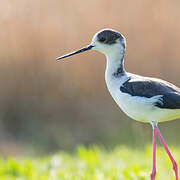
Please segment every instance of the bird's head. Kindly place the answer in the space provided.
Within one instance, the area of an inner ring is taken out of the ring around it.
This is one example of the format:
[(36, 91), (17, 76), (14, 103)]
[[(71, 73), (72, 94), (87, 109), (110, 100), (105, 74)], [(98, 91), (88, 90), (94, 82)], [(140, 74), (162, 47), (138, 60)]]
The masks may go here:
[(81, 49), (65, 55), (57, 58), (57, 60), (59, 60), (73, 55), (76, 54), (87, 51), (88, 50), (96, 50), (102, 53), (107, 56), (115, 54), (115, 55), (120, 53), (120, 54), (124, 55), (126, 46), (126, 41), (124, 37), (119, 32), (109, 29), (103, 29), (95, 34), (90, 45)]

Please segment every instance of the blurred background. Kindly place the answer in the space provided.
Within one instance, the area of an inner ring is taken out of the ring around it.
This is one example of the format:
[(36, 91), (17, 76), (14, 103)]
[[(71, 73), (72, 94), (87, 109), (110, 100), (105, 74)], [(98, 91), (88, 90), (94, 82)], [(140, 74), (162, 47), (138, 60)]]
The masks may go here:
[[(122, 113), (110, 96), (105, 85), (104, 74), (106, 62), (103, 55), (94, 51), (81, 54), (70, 58), (60, 62), (56, 62), (55, 58), (66, 53), (80, 48), (89, 44), (94, 34), (98, 31), (104, 28), (110, 28), (115, 29), (123, 34), (127, 39), (127, 51), (125, 59), (125, 64), (126, 70), (146, 76), (153, 76), (167, 80), (180, 86), (180, 21), (180, 10), (179, 12), (180, 1), (160, 0), (155, 2), (140, 0), (133, 1), (129, 0), (123, 1), (93, 0), (89, 1), (75, 0), (70, 1), (60, 0), (34, 0), (28, 1), (20, 0), (16, 1), (6, 0), (1, 3), (0, 10), (0, 128), (0, 153), (5, 156), (38, 152), (48, 153), (63, 150), (68, 150), (70, 151), (80, 144), (88, 145), (91, 144), (98, 144), (105, 147), (110, 148), (117, 145), (127, 145), (133, 147), (143, 148), (147, 143), (151, 143), (151, 125), (140, 123), (132, 120)], [(180, 131), (179, 133), (180, 121), (176, 120), (171, 122), (165, 123), (159, 125), (165, 138), (169, 144), (179, 144)]]

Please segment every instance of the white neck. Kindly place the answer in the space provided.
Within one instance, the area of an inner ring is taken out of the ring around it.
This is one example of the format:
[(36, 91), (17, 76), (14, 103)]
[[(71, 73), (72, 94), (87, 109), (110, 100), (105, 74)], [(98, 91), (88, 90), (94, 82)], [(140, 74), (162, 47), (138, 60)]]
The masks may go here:
[(122, 52), (110, 53), (106, 54), (107, 63), (106, 66), (106, 76), (110, 76), (108, 77), (112, 76), (116, 77), (117, 75), (117, 77), (122, 75), (122, 73), (123, 75), (125, 71), (124, 68), (124, 50), (123, 52), (121, 51)]

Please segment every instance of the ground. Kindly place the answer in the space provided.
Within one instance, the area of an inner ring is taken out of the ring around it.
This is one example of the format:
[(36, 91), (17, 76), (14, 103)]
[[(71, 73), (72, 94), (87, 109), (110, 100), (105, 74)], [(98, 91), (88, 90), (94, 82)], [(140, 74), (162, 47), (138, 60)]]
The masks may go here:
[[(6, 158), (8, 159), (1, 158), (0, 163), (0, 180), (150, 180), (149, 175), (151, 171), (152, 163), (152, 148), (150, 145), (140, 150), (134, 148), (130, 148), (123, 146), (116, 147), (110, 150), (105, 149), (101, 147), (93, 146), (86, 148), (82, 146), (78, 147), (76, 151), (72, 153), (62, 152), (64, 151), (55, 154), (41, 157), (26, 157)], [(171, 163), (163, 148), (158, 146), (157, 151), (157, 180), (174, 180), (174, 174)], [(178, 164), (180, 164), (180, 147), (170, 147), (171, 150)]]

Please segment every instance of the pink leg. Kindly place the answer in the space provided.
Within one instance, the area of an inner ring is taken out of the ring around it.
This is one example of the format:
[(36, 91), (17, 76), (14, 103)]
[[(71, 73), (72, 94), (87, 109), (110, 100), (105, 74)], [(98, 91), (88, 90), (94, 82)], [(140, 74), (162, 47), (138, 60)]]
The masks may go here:
[(178, 180), (178, 169), (177, 164), (174, 159), (169, 150), (168, 147), (165, 142), (157, 126), (154, 126), (154, 128), (159, 137), (159, 138), (167, 153), (173, 165), (173, 169), (175, 173), (176, 179), (177, 180)]
[(153, 165), (152, 172), (150, 176), (151, 176), (151, 180), (155, 180), (156, 172), (156, 131), (154, 127), (153, 128)]

